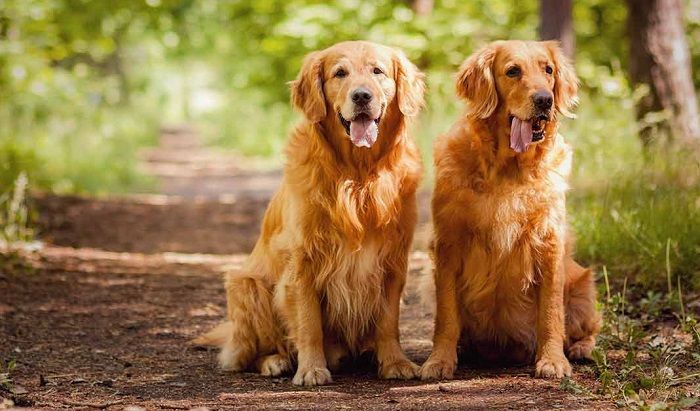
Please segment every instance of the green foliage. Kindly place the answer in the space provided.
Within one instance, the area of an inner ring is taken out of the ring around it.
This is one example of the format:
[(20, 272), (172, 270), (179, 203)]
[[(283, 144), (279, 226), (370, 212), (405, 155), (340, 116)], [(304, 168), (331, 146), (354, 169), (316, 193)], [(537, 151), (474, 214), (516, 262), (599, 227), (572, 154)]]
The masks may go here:
[(35, 186), (59, 191), (88, 192), (118, 191), (142, 185), (134, 169), (135, 149), (155, 137), (157, 113), (151, 105), (155, 97), (139, 84), (141, 73), (135, 72), (129, 77), (124, 66), (125, 55), (131, 50), (121, 46), (121, 42), (141, 31), (137, 22), (120, 20), (133, 2), (123, 1), (118, 8), (111, 2), (2, 0), (0, 4), (0, 102), (0, 188), (8, 187), (23, 170)]
[[(211, 61), (214, 68), (213, 77), (222, 97), (221, 107), (203, 118), (211, 125), (208, 134), (212, 141), (241, 149), (248, 154), (277, 156), (293, 117), (284, 110), (288, 100), (287, 82), (295, 77), (303, 57), (310, 51), (326, 47), (338, 41), (354, 39), (366, 39), (400, 47), (429, 75), (431, 102), (443, 101), (441, 93), (436, 100), (432, 94), (443, 86), (443, 78), (450, 76), (467, 55), (491, 40), (505, 38), (535, 39), (538, 22), (538, 2), (534, 0), (520, 1), (512, 0), (459, 2), (454, 0), (438, 1), (433, 12), (428, 16), (416, 17), (406, 1), (372, 2), (353, 0), (335, 0), (330, 2), (265, 0), (258, 2), (206, 2), (191, 11), (202, 29), (195, 38), (200, 45), (209, 44), (212, 48), (198, 47), (201, 58)], [(575, 1), (574, 16), (577, 38), (577, 69), (586, 89), (592, 93), (621, 93), (627, 91), (623, 75), (627, 64), (626, 19), (627, 15), (625, 2), (604, 0)], [(700, 33), (699, 13), (687, 13), (688, 37), (695, 57), (700, 56), (700, 48), (693, 46)], [(455, 104), (451, 85), (444, 101)], [(267, 109), (274, 114), (273, 124), (268, 123)], [(688, 0), (687, 9), (691, 10), (698, 0)], [(447, 124), (429, 128), (445, 129)], [(250, 107), (265, 109), (256, 111)]]

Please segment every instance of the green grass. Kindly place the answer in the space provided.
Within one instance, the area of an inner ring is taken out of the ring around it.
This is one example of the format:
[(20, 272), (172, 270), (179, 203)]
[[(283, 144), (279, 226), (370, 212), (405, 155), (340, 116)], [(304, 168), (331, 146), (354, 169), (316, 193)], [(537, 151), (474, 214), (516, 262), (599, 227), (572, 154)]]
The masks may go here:
[(4, 360), (0, 360), (0, 387), (5, 389), (10, 390), (12, 386), (12, 380), (10, 375), (16, 367), (16, 362), (14, 359), (10, 359), (6, 365)]
[(155, 116), (123, 108), (95, 108), (85, 112), (66, 113), (64, 118), (57, 112), (55, 121), (41, 122), (11, 120), (15, 114), (9, 110), (0, 108), (0, 121), (15, 125), (0, 129), (0, 188), (9, 187), (21, 172), (26, 173), (32, 187), (62, 193), (97, 193), (140, 191), (151, 186), (151, 182), (137, 171), (137, 149), (154, 143), (157, 135), (158, 124)]
[(644, 410), (669, 410), (686, 409), (697, 405), (700, 388), (700, 329), (696, 318), (685, 309), (680, 287), (665, 294), (649, 290), (644, 296), (636, 295), (628, 289), (626, 281), (616, 289), (611, 289), (606, 274), (604, 291), (600, 298), (604, 321), (594, 356), (593, 374), (599, 383), (595, 394), (609, 399), (621, 407)]
[(575, 148), (574, 168), (569, 203), (571, 222), (577, 234), (577, 257), (588, 264), (606, 265), (614, 277), (628, 276), (643, 286), (662, 290), (667, 286), (666, 272), (669, 267), (674, 284), (677, 277), (693, 290), (700, 286), (700, 162), (685, 153), (660, 147), (648, 152), (644, 151), (636, 137), (633, 107), (630, 99), (621, 101), (599, 96), (584, 98), (578, 119), (567, 124), (569, 140)]
[(700, 212), (696, 203), (700, 193), (697, 188), (682, 188), (670, 186), (650, 187), (643, 183), (621, 179), (618, 183), (609, 184), (601, 194), (581, 193), (572, 197), (570, 209), (578, 237), (577, 255), (581, 260), (595, 264), (607, 264), (615, 275), (633, 275), (642, 285), (663, 289), (667, 283), (666, 277), (667, 261), (671, 269), (673, 278), (679, 277), (685, 284), (696, 290), (700, 284), (700, 263), (698, 245), (700, 241)]

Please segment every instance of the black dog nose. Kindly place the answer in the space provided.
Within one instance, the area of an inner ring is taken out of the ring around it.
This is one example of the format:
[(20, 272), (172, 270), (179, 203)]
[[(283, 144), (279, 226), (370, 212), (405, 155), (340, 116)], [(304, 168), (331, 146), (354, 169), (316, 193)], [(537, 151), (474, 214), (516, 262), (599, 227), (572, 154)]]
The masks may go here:
[(537, 109), (543, 110), (547, 110), (551, 108), (553, 103), (553, 97), (552, 93), (546, 90), (541, 90), (534, 93), (532, 97), (534, 104)]
[(355, 104), (362, 105), (369, 103), (372, 99), (372, 95), (370, 91), (366, 88), (360, 87), (352, 92), (351, 96), (352, 100)]

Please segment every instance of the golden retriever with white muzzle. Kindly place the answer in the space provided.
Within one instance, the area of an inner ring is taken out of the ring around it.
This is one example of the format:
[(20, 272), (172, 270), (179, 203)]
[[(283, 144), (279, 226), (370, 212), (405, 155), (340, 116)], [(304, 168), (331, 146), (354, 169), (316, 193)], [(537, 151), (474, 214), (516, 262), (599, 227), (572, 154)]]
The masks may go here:
[(401, 51), (368, 42), (355, 41), (342, 43), (308, 55), (297, 79), (291, 83), (293, 105), (306, 116), (292, 134), (287, 147), (287, 162), (281, 187), (271, 201), (264, 218), (261, 236), (243, 269), (226, 275), (228, 321), (194, 342), (201, 344), (216, 344), (222, 347), (220, 362), (225, 369), (237, 371), (254, 367), (264, 375), (275, 376), (291, 369), (294, 356), (298, 364), (293, 384), (312, 386), (331, 382), (330, 369), (337, 367), (343, 357), (370, 350), (375, 352), (381, 378), (415, 378), (419, 368), (404, 355), (399, 343), (399, 302), (406, 276), (409, 250), (417, 217), (415, 194), (422, 171), (419, 153), (407, 130), (408, 118), (416, 115), (422, 107), (424, 90), (423, 76)]
[(489, 45), (467, 59), (457, 76), (457, 93), (469, 103), (468, 109), (447, 134), (440, 136), (435, 147), (436, 185), (432, 203), (435, 232), (434, 246), (436, 298), (437, 307), (433, 351), (421, 370), (422, 379), (452, 378), (457, 362), (457, 346), (460, 339), (466, 355), (490, 363), (523, 363), (535, 361), (535, 375), (543, 377), (570, 376), (571, 368), (565, 353), (572, 359), (590, 357), (601, 320), (595, 308), (595, 287), (591, 271), (581, 267), (571, 258), (572, 240), (568, 234), (565, 196), (571, 163), (571, 150), (557, 130), (559, 113), (566, 115), (575, 104), (578, 81), (572, 68), (555, 42), (498, 41)]

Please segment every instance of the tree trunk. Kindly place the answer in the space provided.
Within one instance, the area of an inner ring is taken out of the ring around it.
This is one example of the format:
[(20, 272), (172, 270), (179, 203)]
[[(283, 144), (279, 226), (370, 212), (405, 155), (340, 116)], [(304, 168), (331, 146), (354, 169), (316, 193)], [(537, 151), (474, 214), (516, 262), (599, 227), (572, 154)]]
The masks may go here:
[(540, 16), (539, 35), (542, 40), (559, 40), (564, 52), (570, 59), (574, 59), (575, 47), (575, 35), (573, 26), (572, 7), (572, 0), (540, 0)]
[(431, 14), (433, 10), (434, 6), (434, 0), (412, 0), (411, 5), (414, 12), (419, 16), (427, 16)]
[[(649, 144), (659, 128), (668, 130), (678, 143), (698, 149), (700, 145), (700, 119), (693, 81), (690, 57), (683, 26), (683, 8), (681, 0), (627, 0), (629, 13), (628, 18), (628, 27), (630, 43), (630, 75), (633, 85), (648, 84), (651, 91), (637, 104), (637, 117), (641, 124), (640, 137), (645, 144)], [(659, 123), (651, 121), (648, 113), (665, 111), (668, 118)]]

